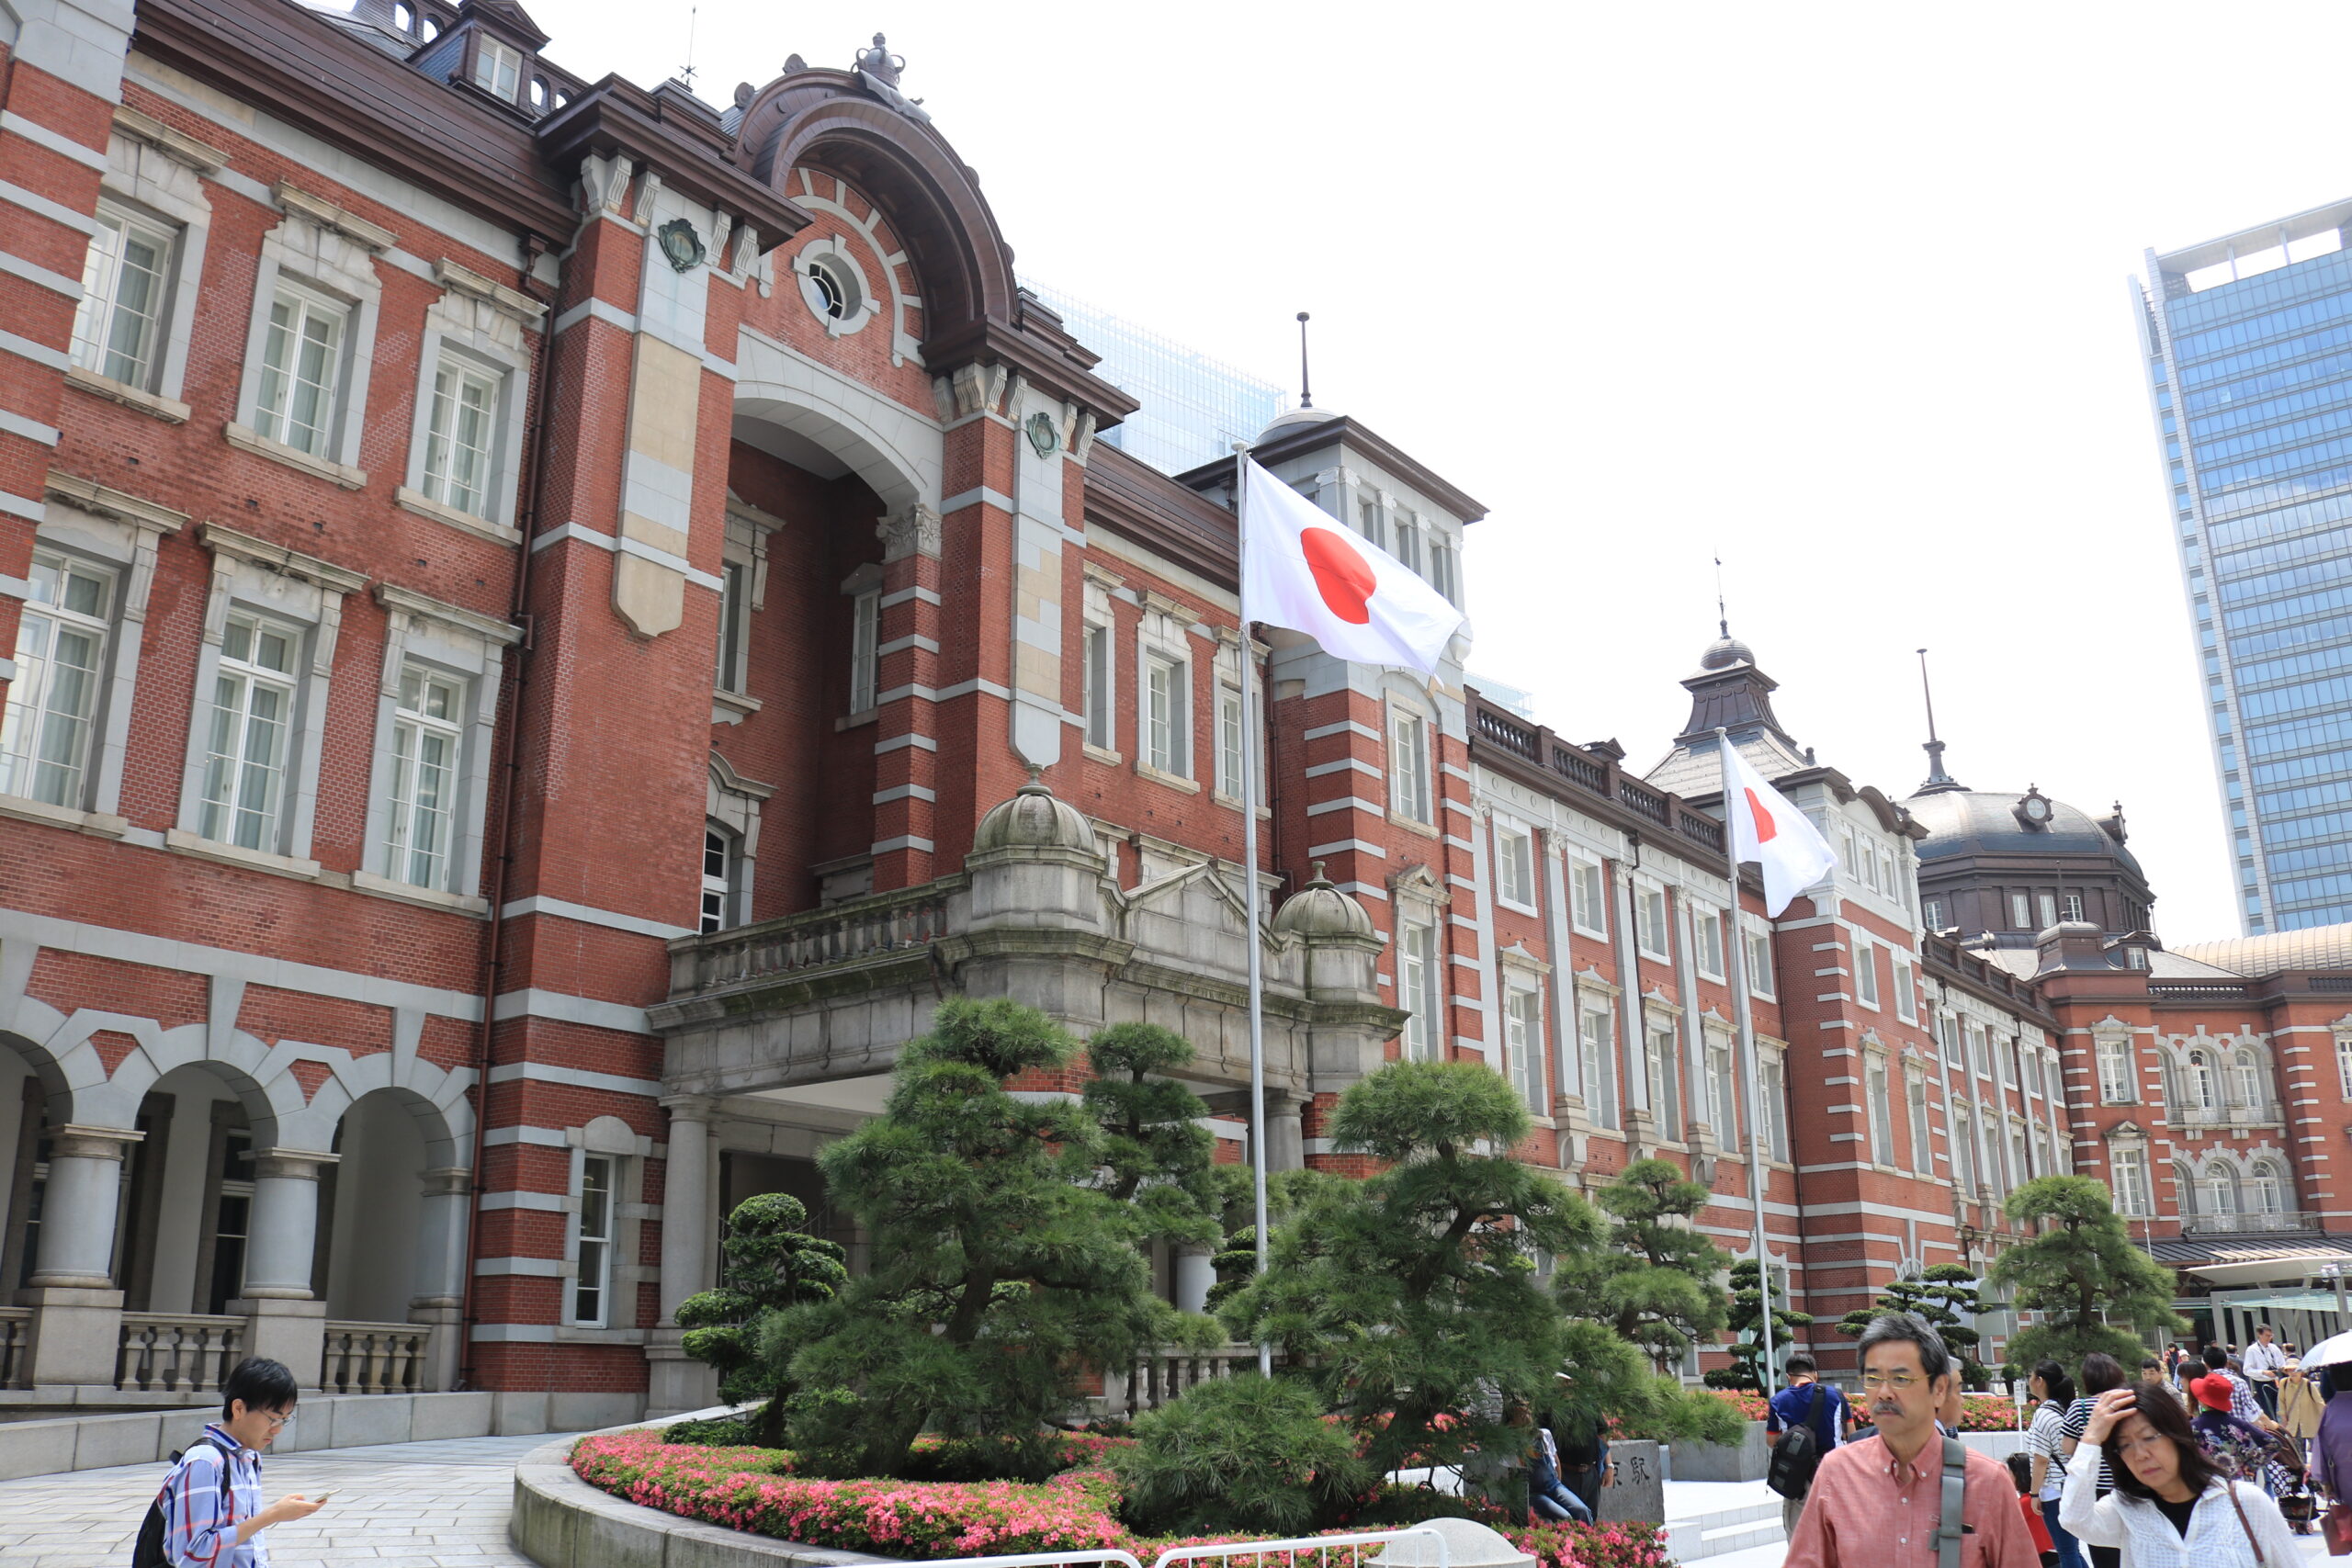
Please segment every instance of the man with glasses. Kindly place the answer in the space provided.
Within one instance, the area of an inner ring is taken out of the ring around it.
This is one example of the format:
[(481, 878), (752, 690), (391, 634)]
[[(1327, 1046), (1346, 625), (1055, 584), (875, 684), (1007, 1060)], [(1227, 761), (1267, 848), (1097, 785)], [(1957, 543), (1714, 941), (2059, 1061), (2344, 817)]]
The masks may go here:
[[(1944, 1440), (1937, 1427), (1937, 1414), (1958, 1380), (1958, 1371), (1938, 1333), (1915, 1314), (1889, 1314), (1874, 1319), (1860, 1337), (1862, 1403), (1876, 1427), (1875, 1436), (1842, 1446), (1822, 1457), (1785, 1562), (1785, 1568), (1938, 1568), (1938, 1523), (1941, 1516)], [(1958, 1568), (2038, 1568), (2040, 1554), (2017, 1506), (2015, 1484), (2006, 1466), (1985, 1454), (1966, 1449)]]
[(268, 1553), (260, 1533), (272, 1525), (310, 1517), (322, 1505), (293, 1494), (264, 1507), (261, 1499), (260, 1455), (293, 1418), (300, 1390), (291, 1371), (277, 1360), (250, 1357), (234, 1368), (223, 1386), (223, 1413), (184, 1454), (168, 1477), (157, 1503), (163, 1514), (163, 1553), (173, 1568), (267, 1568)]

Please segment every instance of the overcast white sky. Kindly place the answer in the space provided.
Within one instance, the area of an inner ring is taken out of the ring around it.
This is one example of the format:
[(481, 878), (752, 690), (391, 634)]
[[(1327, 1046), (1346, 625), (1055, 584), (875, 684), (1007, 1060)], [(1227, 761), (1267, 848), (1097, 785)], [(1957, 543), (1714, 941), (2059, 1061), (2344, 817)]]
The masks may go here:
[[(1314, 311), (1316, 401), (1356, 415), (1489, 505), (1467, 552), (1477, 669), (1536, 690), (1541, 717), (1575, 740), (1614, 736), (1646, 767), (1685, 718), (1684, 677), (1714, 631), (1711, 557), (1725, 558), (1732, 624), (1780, 683), (1779, 716), (1825, 761), (1900, 796), (1925, 773), (1915, 648), (1929, 646), (1952, 773), (1973, 787), (2043, 791), (2096, 812), (2120, 796), (2171, 942), (2236, 934), (2229, 864), (2126, 288), (2146, 245), (2167, 249), (2352, 195), (2342, 73), (2352, 15), (2340, 6), (1317, 5), (889, 4), (819, 7), (707, 0), (695, 24), (700, 90), (722, 105), (739, 78), (765, 83), (789, 53), (842, 65), (877, 27), (909, 60), (905, 82), (981, 179), (1022, 270), (1276, 381), (1293, 380), (1295, 311)], [(650, 85), (685, 60), (686, 9), (588, 0), (526, 0), (558, 62), (592, 77), (615, 69)]]

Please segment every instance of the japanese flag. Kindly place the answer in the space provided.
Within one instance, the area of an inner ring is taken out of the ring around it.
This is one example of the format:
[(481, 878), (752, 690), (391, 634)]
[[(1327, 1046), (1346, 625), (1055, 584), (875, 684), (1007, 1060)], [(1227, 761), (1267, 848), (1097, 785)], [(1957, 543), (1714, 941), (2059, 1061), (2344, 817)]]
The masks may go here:
[(1764, 780), (1725, 738), (1722, 745), (1725, 807), (1735, 862), (1755, 861), (1760, 864), (1768, 914), (1776, 919), (1798, 893), (1824, 880), (1838, 863), (1833, 851), (1806, 817)]
[(1451, 637), (1465, 623), (1462, 612), (1409, 568), (1350, 530), (1243, 454), (1240, 528), (1242, 538), (1241, 618), (1290, 628), (1311, 635), (1332, 657), (1368, 664), (1406, 666), (1433, 675)]

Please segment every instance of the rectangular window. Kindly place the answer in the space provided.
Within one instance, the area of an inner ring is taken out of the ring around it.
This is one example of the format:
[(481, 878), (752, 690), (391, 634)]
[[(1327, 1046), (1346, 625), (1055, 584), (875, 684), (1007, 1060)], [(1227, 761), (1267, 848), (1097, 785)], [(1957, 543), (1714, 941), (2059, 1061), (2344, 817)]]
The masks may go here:
[(1666, 896), (1662, 890), (1636, 888), (1635, 893), (1637, 947), (1643, 954), (1663, 961), (1671, 957)]
[(2037, 902), (2041, 922), (2041, 928), (2045, 930), (2058, 924), (2057, 905), (2054, 896), (2048, 893), (2039, 894)]
[(1606, 1009), (1587, 1007), (1580, 1012), (1579, 1037), (1587, 1111), (1596, 1125), (1615, 1131), (1619, 1126), (1612, 1015)]
[(277, 848), (295, 693), (295, 668), (300, 638), (295, 631), (248, 615), (233, 613), (227, 619), (213, 694), (198, 833), (202, 838), (275, 853)]
[(1894, 1163), (1893, 1125), (1888, 1068), (1884, 1059), (1873, 1058), (1866, 1067), (1866, 1095), (1873, 1163), (1890, 1165)]
[(1184, 775), (1190, 724), (1186, 663), (1155, 654), (1146, 654), (1143, 759), (1152, 768), (1171, 775)]
[(1218, 749), (1216, 791), (1236, 800), (1243, 797), (1244, 735), (1242, 694), (1232, 686), (1219, 685), (1217, 729)]
[(2009, 899), (2012, 929), (2031, 930), (2031, 925), (2029, 897), (2025, 893), (2011, 893)]
[(1103, 750), (1115, 750), (1114, 715), (1111, 658), (1113, 630), (1109, 626), (1088, 624), (1083, 632), (1084, 710), (1087, 743)]
[(1977, 1077), (1989, 1077), (1985, 1051), (1986, 1034), (1982, 1026), (1972, 1021), (1964, 1024), (1966, 1057), (1972, 1075)]
[(2095, 1045), (2101, 1101), (2109, 1104), (2132, 1103), (2136, 1099), (2132, 1074), (2131, 1053), (2128, 1041), (2119, 1035), (2099, 1038)]
[(1505, 902), (1531, 908), (1535, 903), (1532, 838), (1528, 834), (1498, 826), (1495, 832), (1496, 880), (1498, 896)]
[(849, 703), (851, 714), (863, 714), (878, 706), (878, 649), (879, 591), (870, 591), (857, 594), (853, 601), (852, 644), (850, 660)]
[(423, 887), (447, 886), (463, 717), (463, 691), (457, 682), (412, 668), (401, 672), (392, 730), (393, 760), (387, 835), (385, 874), (393, 879)]
[(1725, 1149), (1736, 1148), (1738, 1136), (1738, 1096), (1734, 1047), (1729, 1040), (1710, 1041), (1708, 1049), (1710, 1122), (1718, 1145)]
[[(1598, 863), (1572, 859), (1568, 865), (1572, 923), (1579, 930), (1605, 940), (1609, 933), (1607, 886), (1603, 867)], [(2352, 1088), (2347, 1088), (2346, 1098), (2352, 1100)]]
[(581, 1326), (605, 1326), (611, 1289), (611, 1256), (615, 1236), (614, 1158), (603, 1156), (588, 1156), (583, 1158), (580, 1205), (576, 1218), (577, 1247), (572, 1322)]
[(1931, 898), (1924, 900), (1924, 923), (1931, 932), (1939, 932), (1946, 929), (1943, 904), (1940, 898)]
[(1882, 1005), (1874, 946), (1858, 934), (1851, 942), (1857, 999), (1860, 1006), (1875, 1009)]
[(492, 460), (495, 418), (500, 392), (499, 378), (486, 372), (445, 360), (435, 371), (428, 426), (423, 490), (427, 498), (472, 515), (489, 518), (492, 505)]
[(1693, 917), (1697, 948), (1696, 961), (1699, 971), (1709, 977), (1720, 980), (1724, 977), (1725, 956), (1723, 933), (1723, 916), (1716, 911), (1701, 909)]
[(314, 456), (325, 456), (331, 441), (341, 377), (343, 339), (348, 312), (345, 308), (303, 290), (281, 287), (273, 301), (266, 337), (255, 424), (260, 434)]
[(730, 905), (732, 900), (734, 860), (729, 836), (717, 828), (707, 826), (702, 864), (699, 931), (706, 935), (732, 926)]
[(1434, 823), (1428, 726), (1422, 716), (1399, 709), (1392, 711), (1391, 768), (1391, 812), (1427, 826)]
[(1897, 956), (1893, 959), (1893, 985), (1894, 1011), (1900, 1021), (1917, 1023), (1917, 1006), (1912, 964), (1904, 958)]
[(1509, 1067), (1512, 1082), (1531, 1113), (1547, 1116), (1551, 1113), (1543, 1060), (1541, 994), (1535, 989), (1517, 988), (1509, 991), (1505, 1012), (1505, 1029)]
[(1768, 1143), (1768, 1156), (1773, 1160), (1786, 1164), (1790, 1157), (1785, 1096), (1785, 1064), (1779, 1056), (1767, 1056), (1759, 1066), (1759, 1096)]
[(2335, 1055), (2339, 1076), (2339, 1086), (2343, 1098), (2352, 1102), (2352, 1036), (2338, 1036), (2335, 1044)]
[(2085, 908), (2082, 895), (2070, 893), (2064, 896), (2064, 918), (2069, 921), (2079, 922), (2085, 919)]
[(1768, 1000), (1776, 996), (1770, 936), (1768, 931), (1748, 931), (1745, 934), (1748, 987), (1752, 995)]
[(1409, 920), (1404, 924), (1399, 946), (1398, 1000), (1408, 1014), (1405, 1033), (1405, 1055), (1410, 1060), (1433, 1061), (1440, 1059), (1442, 1026), (1438, 997), (1439, 964), (1436, 926)]
[(1430, 569), (1429, 580), (1442, 596), (1458, 606), (1460, 602), (1456, 579), (1456, 558), (1454, 549), (1450, 543), (1433, 534), (1429, 542)]
[(164, 302), (172, 267), (175, 236), (169, 230), (102, 201), (96, 214), (96, 227), (85, 259), (84, 292), (74, 325), (74, 359), (83, 369), (146, 390), (153, 390), (161, 358)]
[(113, 577), (56, 555), (34, 554), (15, 649), (16, 678), (0, 694), (0, 792), (73, 809), (83, 809), (112, 609)]
[(729, 560), (722, 565), (715, 682), (718, 690), (738, 694), (745, 691), (745, 622), (748, 612), (750, 567), (745, 563)]
[(2012, 1122), (2010, 1130), (2011, 1181), (2013, 1187), (2031, 1179), (2026, 1134), (2022, 1123)]
[(1402, 514), (1396, 524), (1393, 553), (1405, 567), (1418, 575), (1423, 575), (1421, 531), (1408, 520), (1410, 514)]
[(2144, 1153), (2135, 1147), (2114, 1150), (2111, 1162), (2112, 1188), (2117, 1213), (2130, 1217), (2148, 1217), (2153, 1215)]
[(1359, 501), (1359, 530), (1363, 536), (1377, 547), (1386, 549), (1385, 532), (1381, 506), (1377, 496), (1367, 496)]
[(1911, 1147), (1912, 1169), (1920, 1176), (1931, 1176), (1933, 1171), (1927, 1088), (1924, 1076), (1910, 1073), (1905, 1078), (1906, 1100)]
[(1676, 1058), (1676, 1033), (1671, 1023), (1653, 1022), (1647, 1031), (1647, 1071), (1651, 1108), (1660, 1137), (1679, 1140), (1685, 1134), (1680, 1099), (1680, 1077)]
[(1972, 1118), (1965, 1110), (1952, 1109), (1948, 1117), (1956, 1189), (1964, 1197), (1973, 1197), (1978, 1186), (1977, 1162)]
[(2016, 1043), (2012, 1040), (2001, 1040), (1996, 1038), (1992, 1041), (1993, 1054), (1997, 1060), (2000, 1080), (2005, 1087), (2018, 1087), (2014, 1054)]
[(475, 85), (509, 102), (515, 101), (523, 57), (519, 51), (486, 37), (479, 39), (474, 73)]

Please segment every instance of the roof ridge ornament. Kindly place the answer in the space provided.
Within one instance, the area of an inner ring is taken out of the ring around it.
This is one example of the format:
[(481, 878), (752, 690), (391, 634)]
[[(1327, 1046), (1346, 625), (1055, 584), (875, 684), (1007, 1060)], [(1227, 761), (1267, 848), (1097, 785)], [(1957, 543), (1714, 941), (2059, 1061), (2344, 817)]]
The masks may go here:
[(872, 47), (858, 52), (854, 62), (854, 73), (870, 94), (901, 114), (920, 123), (929, 124), (932, 117), (921, 107), (923, 100), (909, 98), (899, 88), (906, 61), (888, 50), (885, 33), (875, 33)]

